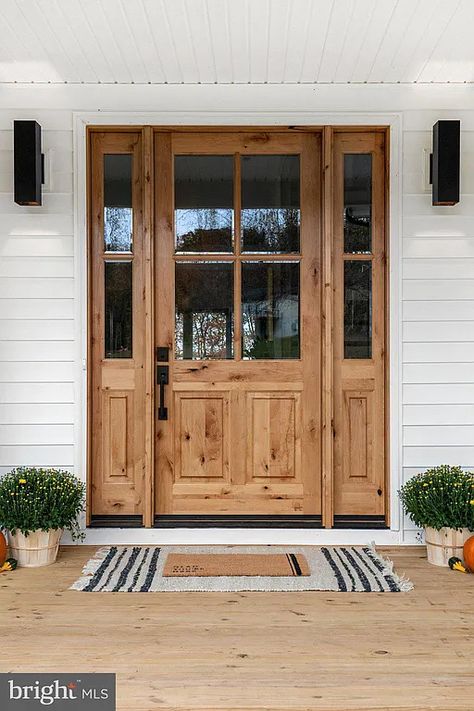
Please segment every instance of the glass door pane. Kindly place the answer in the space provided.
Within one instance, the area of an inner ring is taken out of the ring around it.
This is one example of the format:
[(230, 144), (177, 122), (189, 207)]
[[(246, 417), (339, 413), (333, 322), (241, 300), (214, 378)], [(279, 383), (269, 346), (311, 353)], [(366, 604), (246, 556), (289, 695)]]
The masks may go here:
[(175, 179), (175, 244), (177, 253), (203, 253), (210, 252), (231, 253), (233, 249), (233, 180), (234, 160), (233, 156), (204, 155), (183, 155), (175, 157), (174, 165)]
[(298, 358), (300, 349), (299, 338), (299, 276), (300, 266), (298, 262), (243, 262), (242, 267), (242, 351), (244, 360), (269, 359), (285, 359)]
[(241, 172), (242, 210), (241, 214), (242, 230), (242, 251), (246, 253), (298, 253), (300, 240), (300, 159), (298, 155), (249, 155), (241, 157)]
[(233, 264), (220, 262), (177, 262), (176, 266), (175, 279), (175, 339), (176, 343), (175, 356), (177, 360), (188, 359), (196, 360), (217, 359), (231, 359), (233, 355), (233, 345), (234, 325), (233, 321), (234, 297)]

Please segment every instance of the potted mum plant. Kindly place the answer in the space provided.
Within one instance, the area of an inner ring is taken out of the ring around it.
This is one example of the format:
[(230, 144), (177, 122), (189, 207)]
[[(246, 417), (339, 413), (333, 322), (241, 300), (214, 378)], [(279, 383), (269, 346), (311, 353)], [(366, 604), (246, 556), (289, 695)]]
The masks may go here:
[(69, 530), (74, 540), (83, 538), (77, 518), (84, 509), (85, 486), (79, 479), (70, 473), (63, 470), (20, 467), (15, 469), (0, 479), (0, 527), (8, 532), (11, 555), (18, 560), (18, 566), (37, 567), (51, 564), (56, 560), (61, 536), (64, 529)]
[(434, 565), (445, 566), (452, 556), (462, 557), (464, 543), (470, 536), (474, 528), (474, 474), (463, 471), (460, 467), (440, 465), (414, 477), (405, 484), (399, 492), (405, 511), (417, 526), (424, 528), (428, 561)]

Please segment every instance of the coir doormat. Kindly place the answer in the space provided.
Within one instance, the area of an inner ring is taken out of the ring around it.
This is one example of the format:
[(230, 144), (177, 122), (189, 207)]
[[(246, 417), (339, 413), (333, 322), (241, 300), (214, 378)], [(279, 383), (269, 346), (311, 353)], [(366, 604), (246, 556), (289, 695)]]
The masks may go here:
[[(85, 565), (81, 578), (72, 585), (72, 589), (87, 592), (171, 592), (298, 591), (369, 592), (379, 593), (392, 592), (405, 592), (412, 589), (412, 583), (394, 572), (392, 563), (384, 559), (372, 547), (327, 547), (305, 546), (290, 547), (274, 546), (165, 546), (161, 547), (137, 546), (113, 546), (99, 549), (95, 556)], [(263, 564), (263, 557), (275, 556), (279, 558), (278, 565), (285, 565), (277, 574), (269, 574), (269, 563)], [(227, 562), (227, 574), (222, 574), (222, 566), (217, 573), (214, 559), (219, 555), (236, 558), (235, 562)], [(199, 574), (190, 570), (174, 570), (175, 566), (180, 567), (197, 564), (191, 561), (193, 556), (199, 556), (199, 565), (208, 568)], [(248, 566), (245, 570), (237, 561), (238, 557)], [(302, 574), (298, 574), (294, 567), (295, 558)], [(247, 563), (249, 556), (255, 556), (255, 560)], [(287, 556), (294, 556), (291, 566)]]
[(223, 576), (232, 577), (239, 576), (262, 577), (288, 577), (309, 576), (309, 569), (305, 556), (291, 552), (284, 554), (274, 554), (210, 553), (206, 554), (186, 553), (169, 553), (163, 569), (163, 577), (219, 577)]

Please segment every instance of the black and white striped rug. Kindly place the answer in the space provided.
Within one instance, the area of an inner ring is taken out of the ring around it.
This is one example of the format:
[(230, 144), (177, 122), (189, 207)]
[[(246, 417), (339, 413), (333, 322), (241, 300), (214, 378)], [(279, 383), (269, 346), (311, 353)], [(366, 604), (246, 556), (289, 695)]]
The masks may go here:
[[(394, 572), (392, 563), (384, 559), (371, 547), (261, 546), (171, 546), (153, 547), (129, 546), (123, 547), (112, 546), (99, 549), (84, 567), (81, 578), (72, 585), (71, 589), (87, 592), (171, 592), (192, 591), (215, 592), (254, 591), (310, 591), (359, 592), (405, 592), (414, 588), (410, 581)], [(310, 575), (291, 577), (239, 576), (199, 577), (163, 577), (163, 569), (169, 553), (194, 553), (198, 554), (223, 553), (259, 554), (269, 553), (304, 554), (309, 566)]]

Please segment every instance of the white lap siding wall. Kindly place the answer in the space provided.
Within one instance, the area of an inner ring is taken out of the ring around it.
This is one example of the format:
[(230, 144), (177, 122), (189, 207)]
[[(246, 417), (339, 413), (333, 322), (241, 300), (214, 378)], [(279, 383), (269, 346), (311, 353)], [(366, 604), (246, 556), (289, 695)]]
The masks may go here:
[[(74, 255), (73, 160), (73, 110), (45, 109), (44, 97), (39, 108), (24, 108), (24, 96), (18, 109), (0, 110), (0, 474), (19, 464), (73, 468), (80, 458), (74, 444), (81, 440), (81, 369), (80, 356), (81, 324), (75, 299), (74, 268), (74, 259), (84, 255)], [(395, 98), (372, 101), (375, 110), (402, 113), (402, 217), (401, 222), (402, 274), (399, 305), (390, 305), (401, 313), (403, 337), (401, 384), (402, 412), (402, 445), (400, 453), (403, 480), (429, 466), (447, 462), (474, 469), (474, 112), (460, 107), (451, 110), (431, 108), (413, 109), (413, 100), (408, 101), (409, 111)], [(462, 197), (456, 207), (432, 207), (426, 172), (426, 154), (431, 149), (431, 126), (440, 117), (462, 119)], [(13, 201), (12, 122), (14, 118), (34, 118), (42, 125), (48, 175), (42, 209), (16, 206)], [(370, 104), (354, 92), (320, 106), (313, 95), (298, 93), (298, 99), (275, 98), (278, 87), (273, 87), (273, 103), (260, 97), (260, 109), (270, 111), (273, 105), (278, 111), (307, 110), (311, 104), (318, 110), (370, 111)], [(252, 112), (256, 103), (245, 99), (243, 89), (225, 104)], [(416, 542), (416, 532), (410, 522), (402, 519), (401, 541)], [(192, 123), (192, 100), (179, 100), (170, 109), (190, 108), (187, 123)], [(215, 98), (201, 100), (200, 108), (219, 109), (224, 104)], [(115, 110), (134, 110), (133, 102), (116, 103)], [(93, 110), (90, 100), (75, 105), (76, 110)], [(179, 89), (186, 93), (188, 87), (173, 87), (175, 98)], [(232, 123), (228, 114), (223, 122)], [(276, 112), (274, 123), (280, 122)]]
[[(404, 116), (403, 151), (403, 260), (402, 309), (403, 347), (403, 477), (405, 481), (417, 471), (442, 463), (457, 464), (474, 470), (474, 111), (429, 111), (417, 112), (409, 111)], [(461, 118), (461, 198), (458, 205), (451, 207), (432, 207), (429, 193), (423, 193), (425, 164), (423, 150), (429, 152), (431, 144), (431, 126), (439, 118)], [(404, 520), (405, 540), (414, 540), (413, 523)]]
[[(19, 465), (54, 466), (72, 468), (74, 459), (75, 390), (74, 385), (75, 337), (74, 308), (73, 185), (73, 149), (72, 116), (70, 111), (0, 111), (0, 473)], [(42, 124), (47, 173), (42, 208), (20, 207), (13, 202), (13, 140), (12, 123), (14, 118), (34, 118)]]

